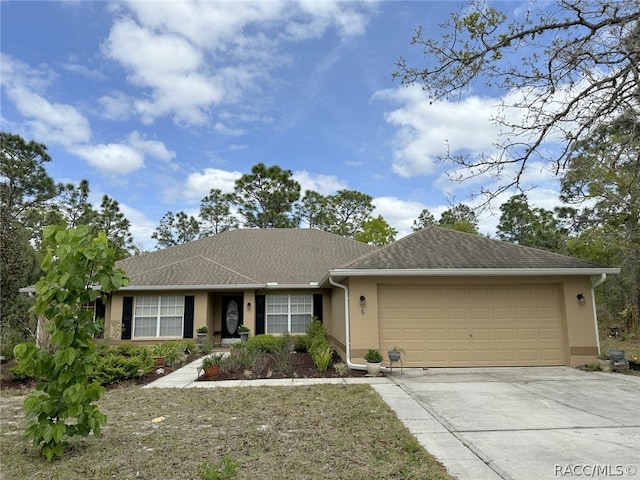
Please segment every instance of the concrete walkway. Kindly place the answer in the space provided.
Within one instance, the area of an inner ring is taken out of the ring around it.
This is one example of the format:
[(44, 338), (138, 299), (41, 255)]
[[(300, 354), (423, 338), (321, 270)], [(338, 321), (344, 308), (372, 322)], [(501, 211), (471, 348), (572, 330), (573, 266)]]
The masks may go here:
[[(289, 386), (323, 384), (371, 384), (425, 449), (443, 463), (451, 474), (461, 480), (536, 480), (583, 476), (590, 478), (640, 479), (640, 378), (618, 374), (590, 373), (563, 367), (420, 369), (404, 369), (404, 375), (397, 370), (385, 377), (293, 379), (272, 379), (196, 382), (201, 359), (143, 387), (148, 388), (211, 388), (253, 386)], [(593, 475), (593, 470), (599, 468), (602, 475)]]

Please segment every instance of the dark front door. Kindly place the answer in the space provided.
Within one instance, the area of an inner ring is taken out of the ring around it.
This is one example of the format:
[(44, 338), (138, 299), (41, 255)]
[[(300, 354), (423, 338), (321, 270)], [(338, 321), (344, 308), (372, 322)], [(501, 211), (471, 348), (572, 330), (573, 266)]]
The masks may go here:
[(222, 338), (239, 338), (239, 335), (237, 331), (238, 326), (243, 323), (243, 296), (222, 296)]

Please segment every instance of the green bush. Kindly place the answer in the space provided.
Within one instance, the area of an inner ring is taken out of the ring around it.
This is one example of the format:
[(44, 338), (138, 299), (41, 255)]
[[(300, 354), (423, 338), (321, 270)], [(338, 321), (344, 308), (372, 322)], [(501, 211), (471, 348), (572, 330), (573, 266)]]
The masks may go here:
[(282, 350), (282, 343), (281, 339), (273, 335), (265, 334), (260, 334), (255, 336), (248, 339), (245, 345), (246, 349), (254, 353), (260, 352), (269, 353), (276, 353)]
[(312, 351), (311, 355), (314, 362), (319, 371), (326, 371), (332, 363), (333, 355), (333, 350), (328, 344), (324, 347), (318, 347)]
[(304, 353), (308, 351), (308, 339), (306, 334), (302, 335), (295, 335), (292, 337), (295, 345), (295, 351), (300, 353)]
[(253, 352), (246, 348), (241, 347), (239, 348), (232, 348), (230, 354), (221, 360), (220, 365), (220, 373), (234, 373), (239, 371), (250, 370), (254, 367), (254, 361), (259, 352)]
[(312, 321), (307, 325), (306, 332), (307, 346), (307, 350), (310, 350), (311, 346), (316, 338), (319, 337), (326, 338), (326, 332), (324, 326), (316, 317), (312, 317)]
[(95, 378), (103, 385), (110, 384), (137, 378), (143, 374), (149, 373), (153, 369), (154, 363), (149, 349), (145, 347), (128, 344), (122, 344), (99, 355), (96, 361)]
[(178, 350), (182, 352), (187, 356), (191, 355), (195, 355), (197, 351), (197, 347), (194, 341), (192, 340), (188, 340), (184, 339), (186, 340), (179, 341), (177, 345), (178, 346)]

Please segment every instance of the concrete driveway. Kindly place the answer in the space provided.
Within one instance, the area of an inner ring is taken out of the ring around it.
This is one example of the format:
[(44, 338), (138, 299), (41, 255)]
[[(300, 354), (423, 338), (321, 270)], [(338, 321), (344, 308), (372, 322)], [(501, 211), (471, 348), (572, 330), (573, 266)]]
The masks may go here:
[(533, 480), (572, 478), (621, 479), (640, 480), (640, 377), (606, 373), (591, 373), (563, 367), (528, 368), (482, 368), (411, 370), (405, 369), (403, 375), (397, 368), (388, 378), (394, 382), (373, 385), (426, 449), (440, 460), (452, 474), (462, 480), (506, 479)]

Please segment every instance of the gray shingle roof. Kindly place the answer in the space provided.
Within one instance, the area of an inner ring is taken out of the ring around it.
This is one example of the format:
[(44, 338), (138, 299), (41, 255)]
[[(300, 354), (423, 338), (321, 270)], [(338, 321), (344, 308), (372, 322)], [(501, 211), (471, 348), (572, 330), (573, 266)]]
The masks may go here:
[(429, 226), (394, 243), (343, 265), (339, 268), (347, 270), (358, 269), (511, 269), (517, 270), (532, 269), (606, 269), (607, 267), (591, 262), (567, 256), (474, 235), (434, 226)]
[(238, 229), (154, 252), (128, 258), (117, 262), (117, 266), (123, 269), (131, 279), (130, 288), (138, 286), (202, 286), (263, 285), (269, 282), (293, 285), (307, 285), (311, 282), (320, 282), (330, 269), (378, 249), (372, 246), (319, 230), (309, 229)]

